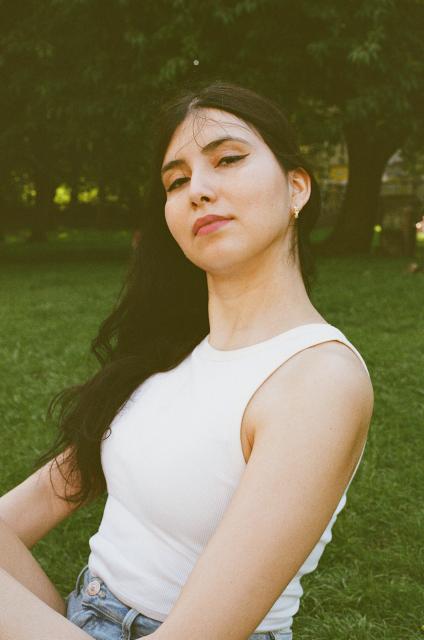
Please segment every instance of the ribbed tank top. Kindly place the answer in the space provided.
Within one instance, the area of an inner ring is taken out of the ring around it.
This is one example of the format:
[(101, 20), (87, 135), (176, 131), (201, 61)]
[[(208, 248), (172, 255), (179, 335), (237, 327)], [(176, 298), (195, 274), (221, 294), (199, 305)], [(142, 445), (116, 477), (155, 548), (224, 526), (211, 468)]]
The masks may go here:
[[(323, 323), (302, 325), (254, 345), (232, 350), (219, 350), (211, 346), (207, 335), (180, 364), (170, 371), (153, 374), (139, 386), (112, 422), (110, 436), (102, 442), (101, 460), (107, 484), (108, 497), (99, 530), (90, 540), (89, 568), (106, 583), (114, 595), (127, 605), (156, 620), (165, 621), (196, 562), (221, 520), (246, 467), (241, 445), (240, 430), (244, 411), (252, 395), (275, 370), (298, 352), (323, 342), (336, 340), (350, 347), (368, 371), (365, 363), (358, 351), (336, 327)], [(313, 571), (332, 536), (331, 531), (337, 516), (345, 505), (347, 491), (362, 458), (365, 447), (342, 497), (322, 536), (306, 560), (255, 631), (290, 630), (293, 618), (299, 608), (303, 590), (300, 583), (302, 576)]]

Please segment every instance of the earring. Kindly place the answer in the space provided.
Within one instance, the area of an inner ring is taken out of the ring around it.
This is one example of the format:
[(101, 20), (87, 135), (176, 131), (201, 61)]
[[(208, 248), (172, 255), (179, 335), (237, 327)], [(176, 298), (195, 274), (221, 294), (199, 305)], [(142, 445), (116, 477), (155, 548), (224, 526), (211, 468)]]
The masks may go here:
[(293, 210), (294, 216), (297, 219), (299, 215), (299, 211), (300, 211), (298, 207), (296, 206), (294, 206), (292, 212)]

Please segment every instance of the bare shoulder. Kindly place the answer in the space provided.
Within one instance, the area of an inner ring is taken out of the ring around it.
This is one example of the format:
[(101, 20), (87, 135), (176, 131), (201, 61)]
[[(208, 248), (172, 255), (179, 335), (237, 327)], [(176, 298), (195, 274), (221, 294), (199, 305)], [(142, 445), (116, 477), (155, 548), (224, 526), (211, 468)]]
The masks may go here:
[(293, 375), (296, 370), (298, 374), (303, 370), (304, 375), (306, 366), (313, 376), (320, 376), (322, 386), (336, 384), (340, 395), (353, 394), (354, 399), (365, 407), (373, 408), (374, 396), (372, 382), (363, 364), (350, 347), (341, 342), (332, 340), (304, 350), (292, 359)]
[(321, 377), (335, 376), (342, 389), (346, 386), (349, 391), (352, 385), (360, 391), (361, 389), (366, 395), (371, 394), (373, 398), (373, 390), (370, 378), (363, 364), (350, 347), (343, 343), (335, 340), (331, 340), (303, 350), (291, 358), (287, 363), (287, 371), (291, 370), (291, 375), (305, 373), (306, 368), (314, 375), (320, 374)]
[(358, 356), (344, 343), (333, 340), (309, 347), (296, 354), (275, 371), (263, 384), (252, 399), (252, 405), (249, 409), (254, 435), (259, 428), (278, 421), (278, 416), (290, 419), (301, 414), (313, 412), (317, 418), (322, 414), (323, 419), (335, 414), (344, 415), (352, 421), (352, 429), (367, 431), (372, 416), (374, 401), (373, 387), (369, 376)]

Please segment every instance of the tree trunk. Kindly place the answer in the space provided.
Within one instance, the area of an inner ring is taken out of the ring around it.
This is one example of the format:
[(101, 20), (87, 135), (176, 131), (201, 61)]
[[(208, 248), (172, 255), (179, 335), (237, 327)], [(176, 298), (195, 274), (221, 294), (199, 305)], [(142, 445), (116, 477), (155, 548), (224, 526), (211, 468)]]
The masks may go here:
[(349, 178), (340, 212), (333, 230), (328, 238), (318, 246), (318, 253), (339, 255), (344, 254), (368, 254), (371, 249), (374, 227), (378, 220), (382, 176), (388, 160), (399, 147), (401, 142), (389, 134), (384, 135), (371, 124), (365, 123), (353, 123), (345, 127), (344, 132), (347, 145), (349, 161)]
[(6, 219), (6, 204), (4, 200), (0, 196), (0, 241), (1, 243), (5, 241)]
[(52, 211), (54, 194), (55, 194), (56, 186), (50, 177), (40, 173), (35, 177), (36, 200), (31, 220), (31, 235), (28, 240), (31, 242), (43, 242), (47, 241), (47, 231), (49, 227), (50, 215)]
[(79, 187), (79, 173), (75, 171), (71, 174), (70, 186), (70, 198), (69, 207), (74, 208), (78, 205), (79, 199), (78, 201)]

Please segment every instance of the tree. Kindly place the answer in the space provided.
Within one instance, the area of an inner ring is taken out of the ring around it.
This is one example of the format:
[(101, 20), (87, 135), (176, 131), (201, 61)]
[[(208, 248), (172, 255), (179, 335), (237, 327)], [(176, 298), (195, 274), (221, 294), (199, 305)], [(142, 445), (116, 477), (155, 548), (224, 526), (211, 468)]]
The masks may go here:
[(229, 77), (258, 89), (274, 97), (287, 109), (306, 142), (318, 142), (344, 135), (349, 155), (349, 180), (342, 209), (335, 228), (325, 246), (333, 251), (367, 252), (370, 248), (376, 216), (382, 174), (389, 158), (400, 147), (416, 137), (422, 128), (424, 109), (424, 37), (420, 25), (424, 24), (423, 3), (419, 0), (352, 0), (341, 3), (330, 0), (287, 0), (277, 3), (272, 0), (242, 0), (230, 4), (222, 0), (211, 0), (206, 3), (185, 2), (186, 31), (191, 34), (192, 55), (198, 58), (205, 77)]
[(313, 93), (328, 104), (333, 103), (339, 107), (341, 124), (349, 154), (349, 179), (342, 208), (335, 229), (326, 243), (326, 249), (341, 251), (364, 252), (369, 250), (375, 225), (382, 177), (387, 162), (395, 151), (415, 139), (424, 122), (424, 42), (423, 38), (424, 6), (420, 0), (375, 0), (359, 2), (335, 3), (329, 1), (316, 4), (305, 2), (304, 7), (310, 16), (316, 16), (321, 27), (317, 32), (321, 36), (308, 45), (314, 60), (310, 80)]
[(148, 124), (158, 102), (177, 86), (197, 80), (223, 79), (243, 84), (272, 97), (284, 107), (299, 134), (300, 142), (313, 147), (345, 138), (349, 156), (349, 181), (341, 213), (326, 249), (357, 252), (369, 250), (374, 226), (382, 174), (388, 159), (396, 149), (422, 141), (424, 40), (418, 28), (424, 18), (422, 0), (347, 0), (341, 3), (330, 0), (201, 0), (46, 0), (41, 4), (31, 0), (25, 3), (2, 2), (0, 21), (0, 71), (6, 91), (0, 98), (0, 145), (10, 151), (8, 162), (12, 171), (28, 174), (36, 184), (39, 205), (37, 216), (42, 236), (43, 218), (54, 185), (63, 180), (74, 186), (79, 178), (109, 188), (135, 208), (149, 167)]

